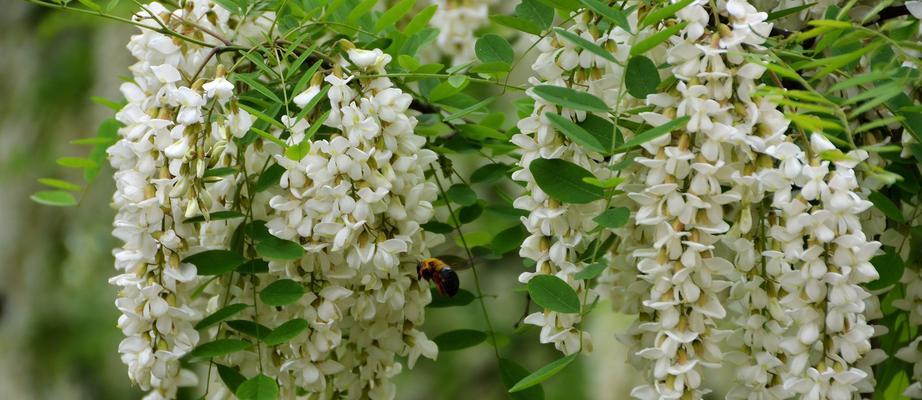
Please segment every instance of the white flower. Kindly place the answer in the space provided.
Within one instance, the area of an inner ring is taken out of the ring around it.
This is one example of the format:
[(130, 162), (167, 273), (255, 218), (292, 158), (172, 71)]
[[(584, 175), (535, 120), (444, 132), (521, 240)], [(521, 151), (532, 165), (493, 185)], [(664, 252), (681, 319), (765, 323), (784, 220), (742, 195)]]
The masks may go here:
[(300, 108), (304, 108), (320, 92), (320, 85), (312, 85), (293, 98), (293, 102)]
[(206, 83), (202, 87), (205, 91), (206, 97), (217, 99), (222, 104), (226, 103), (230, 98), (233, 95), (234, 85), (225, 78), (223, 77), (218, 77)]

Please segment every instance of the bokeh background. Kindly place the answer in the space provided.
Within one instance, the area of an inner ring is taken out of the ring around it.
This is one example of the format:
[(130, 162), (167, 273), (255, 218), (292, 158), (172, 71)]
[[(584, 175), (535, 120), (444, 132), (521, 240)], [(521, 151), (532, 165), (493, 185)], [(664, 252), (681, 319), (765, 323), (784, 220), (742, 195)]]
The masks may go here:
[[(110, 169), (104, 167), (99, 178), (81, 195), (79, 207), (65, 209), (42, 206), (31, 201), (28, 196), (40, 188), (37, 178), (66, 178), (80, 183), (80, 172), (57, 167), (55, 159), (62, 156), (86, 156), (90, 148), (69, 144), (70, 140), (94, 135), (98, 124), (113, 112), (89, 100), (91, 96), (119, 99), (118, 86), (132, 60), (124, 46), (135, 28), (93, 17), (43, 9), (21, 0), (3, 0), (0, 28), (0, 399), (140, 399), (142, 393), (130, 385), (116, 349), (122, 335), (115, 325), (118, 313), (114, 306), (115, 289), (106, 282), (113, 272), (111, 248), (116, 244), (110, 235), (113, 212), (108, 205), (113, 188)], [(594, 351), (543, 385), (547, 399), (623, 400), (641, 379), (626, 361), (626, 354), (613, 335), (630, 325), (631, 317), (615, 315), (603, 301), (589, 318), (588, 327), (594, 338)], [(473, 348), (439, 355), (438, 361), (423, 360), (398, 378), (398, 399), (474, 399), (485, 400), (505, 398), (491, 348), (485, 343)], [(516, 334), (513, 326), (523, 313), (526, 295), (518, 290), (517, 275), (525, 269), (519, 259), (485, 261), (482, 266), (484, 289), (496, 329), (512, 338), (501, 354), (533, 370), (561, 356), (551, 346), (539, 344), (536, 328)], [(463, 328), (485, 329), (479, 307), (474, 303), (465, 307), (429, 310), (425, 328), (430, 337), (446, 331)], [(463, 286), (472, 290), (471, 271), (461, 271)], [(523, 83), (530, 61), (520, 63), (518, 81)], [(506, 226), (516, 223), (506, 215)], [(185, 398), (197, 398), (195, 393), (187, 392)], [(462, 167), (471, 160), (456, 160)], [(505, 216), (485, 216), (484, 220)]]

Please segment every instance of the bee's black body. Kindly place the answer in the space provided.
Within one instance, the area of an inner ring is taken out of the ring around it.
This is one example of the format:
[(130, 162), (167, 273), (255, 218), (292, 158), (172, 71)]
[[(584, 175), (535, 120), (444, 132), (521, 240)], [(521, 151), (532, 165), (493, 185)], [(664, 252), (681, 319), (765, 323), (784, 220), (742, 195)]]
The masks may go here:
[(429, 280), (433, 281), (441, 294), (446, 295), (450, 297), (456, 295), (459, 289), (460, 282), (456, 272), (450, 267), (442, 261), (436, 258), (428, 258), (419, 262), (417, 265), (418, 278), (422, 280)]

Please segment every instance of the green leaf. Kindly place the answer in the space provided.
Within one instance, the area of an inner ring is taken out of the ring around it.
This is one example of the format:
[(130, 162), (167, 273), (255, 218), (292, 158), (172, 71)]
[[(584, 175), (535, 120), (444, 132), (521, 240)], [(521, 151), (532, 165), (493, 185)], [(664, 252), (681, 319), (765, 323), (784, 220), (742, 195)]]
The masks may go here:
[(483, 208), (478, 202), (473, 204), (462, 208), (458, 211), (458, 215), (459, 223), (466, 224), (472, 222), (478, 218), (483, 212)]
[(590, 52), (617, 64), (621, 63), (609, 52), (596, 44), (585, 39), (580, 36), (559, 27), (555, 27), (554, 30), (557, 34), (566, 40)]
[(215, 4), (216, 3), (227, 10), (234, 14), (241, 14), (242, 10), (239, 4), (238, 4), (233, 0), (215, 0)]
[(264, 260), (260, 259), (253, 259), (246, 262), (239, 266), (236, 270), (241, 273), (247, 274), (251, 274), (264, 273), (268, 272), (268, 262)]
[(196, 265), (198, 275), (219, 275), (233, 270), (246, 261), (240, 254), (226, 250), (216, 249), (218, 250), (207, 250), (187, 257), (182, 261)]
[(657, 88), (661, 81), (658, 70), (652, 60), (642, 55), (631, 57), (626, 68), (624, 81), (628, 92), (634, 97), (638, 99), (645, 99), (647, 95), (652, 94), (657, 92)]
[(482, 166), (472, 173), (470, 179), (471, 183), (492, 183), (500, 180), (504, 178), (508, 170), (508, 166), (500, 163), (491, 163)]
[(467, 86), (467, 82), (454, 82), (456, 83), (460, 83), (460, 86), (452, 85), (451, 82), (446, 81), (440, 83), (429, 92), (429, 100), (433, 102), (437, 102), (441, 100), (446, 99), (459, 93)]
[(588, 114), (584, 120), (578, 124), (582, 129), (594, 136), (599, 143), (606, 149), (605, 154), (610, 153), (616, 138), (616, 136), (620, 139), (620, 134), (616, 132), (613, 124), (604, 118), (593, 114)]
[(580, 309), (580, 301), (578, 296), (574, 289), (568, 284), (556, 276), (550, 275), (536, 275), (529, 280), (527, 287), (529, 293), (533, 301), (540, 307), (561, 313), (579, 313)]
[(302, 258), (304, 254), (304, 248), (299, 244), (292, 241), (286, 240), (272, 236), (264, 240), (259, 241), (255, 246), (257, 253), (264, 258), (279, 260), (298, 260)]
[(78, 0), (78, 2), (82, 4), (88, 8), (94, 11), (101, 12), (102, 8), (92, 0)]
[(886, 246), (884, 254), (877, 255), (870, 260), (876, 269), (879, 275), (878, 279), (867, 284), (867, 288), (873, 290), (879, 290), (898, 283), (903, 274), (905, 266), (903, 261), (892, 247)]
[(574, 274), (574, 278), (580, 280), (590, 280), (595, 278), (599, 276), (608, 266), (603, 262), (596, 262), (596, 263), (589, 265), (585, 267), (580, 271)]
[(254, 190), (256, 192), (261, 192), (279, 184), (281, 177), (285, 172), (285, 168), (278, 164), (272, 164), (258, 177)]
[(303, 295), (305, 291), (302, 285), (290, 279), (281, 279), (268, 285), (260, 292), (259, 296), (263, 303), (272, 306), (283, 306), (294, 302), (300, 299)]
[(408, 36), (412, 36), (420, 31), (428, 25), (428, 23), (434, 15), (437, 10), (437, 5), (433, 4), (422, 10), (414, 16), (411, 20), (404, 28), (403, 33)]
[(539, 31), (547, 29), (552, 25), (554, 17), (554, 9), (536, 0), (524, 0), (515, 7), (515, 16), (532, 24), (539, 28)]
[(448, 224), (442, 222), (436, 221), (430, 221), (421, 225), (421, 227), (427, 231), (435, 233), (443, 234), (452, 232), (454, 229), (454, 227)]
[(583, 178), (594, 176), (590, 172), (575, 164), (564, 160), (537, 158), (530, 163), (529, 169), (539, 187), (550, 196), (565, 203), (583, 204), (604, 198), (604, 193), (601, 188), (584, 182)]
[(518, 392), (539, 384), (552, 377), (561, 371), (575, 360), (579, 353), (575, 353), (568, 356), (564, 357), (544, 366), (516, 383), (509, 391), (511, 393)]
[(397, 57), (398, 64), (403, 68), (410, 72), (412, 72), (419, 68), (421, 64), (417, 59), (408, 55), (402, 54)]
[(610, 208), (594, 218), (593, 221), (594, 221), (601, 226), (612, 229), (618, 228), (626, 224), (630, 216), (630, 209), (623, 207), (618, 207), (614, 208)]
[(643, 144), (669, 133), (676, 128), (687, 123), (690, 118), (689, 116), (684, 116), (680, 118), (672, 120), (666, 123), (643, 132), (635, 136), (631, 139), (627, 141), (615, 151), (616, 154), (629, 151)]
[(463, 137), (476, 141), (483, 141), (487, 139), (495, 139), (500, 141), (504, 141), (508, 139), (503, 133), (495, 129), (484, 126), (471, 124), (464, 124), (457, 127)]
[(646, 15), (639, 25), (641, 29), (647, 26), (655, 24), (673, 16), (679, 11), (696, 0), (683, 0), (676, 3), (669, 4), (668, 2), (662, 2), (669, 5), (656, 9), (652, 12)]
[(595, 186), (599, 187), (603, 189), (607, 189), (616, 187), (626, 179), (622, 177), (613, 177), (602, 180), (592, 177), (588, 177), (583, 179), (585, 183), (586, 182)]
[(49, 178), (41, 178), (37, 181), (42, 184), (53, 188), (60, 189), (68, 191), (79, 191), (82, 189), (80, 186), (64, 180)]
[(285, 322), (277, 327), (262, 339), (264, 343), (269, 346), (275, 346), (289, 341), (300, 334), (302, 332), (308, 329), (309, 323), (305, 319), (297, 318)]
[(440, 294), (437, 289), (433, 288), (431, 290), (432, 301), (426, 306), (429, 308), (441, 308), (465, 306), (471, 303), (476, 299), (472, 292), (460, 288), (457, 294), (451, 297), (445, 296)]
[(601, 143), (598, 138), (569, 119), (553, 113), (547, 112), (545, 116), (551, 124), (559, 131), (574, 142), (592, 151), (603, 154), (607, 154), (610, 150)]
[(227, 326), (234, 330), (257, 339), (261, 339), (267, 335), (272, 330), (261, 324), (248, 320), (233, 320), (226, 322)]
[(210, 213), (207, 217), (204, 215), (200, 215), (189, 218), (183, 221), (183, 223), (193, 223), (209, 221), (214, 221), (231, 219), (244, 217), (245, 215), (237, 211), (229, 210), (225, 211), (219, 211)]
[[(495, 74), (508, 72), (510, 68), (509, 64), (502, 62), (492, 62), (490, 63), (484, 63), (472, 66), (469, 70), (470, 73), (487, 74)], [(489, 98), (484, 100), (485, 101), (489, 100), (492, 102), (496, 98)]]
[(240, 384), (235, 393), (239, 400), (274, 400), (278, 399), (279, 391), (277, 383), (273, 378), (260, 374)]
[(251, 347), (250, 343), (246, 341), (237, 339), (218, 339), (200, 345), (191, 351), (188, 356), (192, 360), (198, 361), (221, 356), (237, 352)]
[(636, 43), (631, 47), (630, 54), (632, 56), (641, 55), (654, 48), (674, 35), (687, 25), (687, 21), (682, 21), (682, 22), (657, 32)]
[(569, 88), (549, 85), (538, 85), (533, 88), (535, 94), (547, 101), (557, 105), (575, 110), (581, 110), (602, 113), (608, 113), (609, 109), (605, 102), (597, 97), (591, 94), (574, 90)]
[[(499, 361), (499, 368), (502, 381), (505, 388), (510, 389), (519, 381), (529, 375), (529, 371), (517, 363), (509, 359), (501, 358)], [(525, 390), (510, 394), (513, 400), (545, 400), (545, 395), (543, 388), (539, 385), (535, 385)]]
[(468, 329), (461, 329), (444, 333), (437, 336), (432, 340), (438, 345), (440, 352), (455, 351), (475, 346), (483, 342), (487, 338), (487, 334), (480, 331)]
[(470, 106), (453, 113), (447, 116), (443, 120), (443, 122), (448, 122), (453, 120), (458, 119), (477, 111), (491, 103), (496, 99), (494, 97), (490, 97), (474, 104)]
[(415, 4), (417, 0), (401, 0), (381, 15), (374, 27), (374, 32), (377, 33), (390, 26), (395, 26), (396, 22), (405, 16), (412, 8)]
[(631, 33), (631, 27), (626, 15), (623, 11), (611, 7), (597, 0), (579, 0), (586, 6), (615, 24), (626, 32)]
[(348, 24), (353, 25), (362, 17), (369, 14), (377, 3), (377, 0), (363, 0), (356, 5), (348, 15), (346, 19)]
[(522, 243), (528, 234), (521, 225), (517, 225), (499, 232), (494, 238), (491, 243), (491, 247), (494, 254), (502, 255), (519, 249)]
[(86, 182), (93, 182), (98, 174), (102, 165), (106, 162), (107, 154), (106, 149), (118, 140), (118, 130), (122, 124), (113, 118), (108, 118), (101, 123), (97, 130), (96, 138), (107, 141), (102, 143), (95, 144), (90, 153), (89, 158), (94, 164), (94, 167), (84, 169), (84, 178)]
[(468, 206), (477, 202), (477, 195), (469, 186), (462, 184), (455, 184), (448, 189), (446, 193), (447, 199), (457, 204)]
[(242, 81), (255, 90), (260, 93), (264, 95), (275, 103), (280, 104), (284, 102), (271, 90), (263, 84), (255, 79), (247, 75), (241, 74), (234, 74), (234, 77), (238, 80)]
[(83, 169), (87, 169), (96, 168), (97, 164), (93, 161), (89, 159), (85, 158), (73, 157), (61, 157), (56, 160), (56, 163), (61, 166), (67, 168)]
[(793, 14), (798, 13), (811, 7), (818, 3), (809, 3), (772, 12), (768, 14), (766, 21), (770, 21), (784, 17)]
[(206, 177), (204, 178), (211, 177), (217, 177), (230, 175), (236, 173), (237, 169), (233, 167), (220, 167), (218, 168), (213, 168), (206, 170), (202, 177)]
[(494, 62), (502, 62), (510, 64), (514, 61), (514, 52), (510, 44), (503, 38), (494, 34), (487, 34), (478, 39), (475, 44), (475, 50), (477, 57), (480, 61), (485, 63)]
[(228, 305), (216, 311), (210, 315), (204, 318), (193, 327), (198, 330), (210, 327), (231, 317), (248, 307), (246, 304), (237, 303)]
[(69, 207), (77, 205), (77, 202), (74, 196), (68, 192), (60, 190), (55, 190), (53, 191), (39, 191), (30, 196), (30, 199), (37, 203), (49, 206), (65, 207)]
[(867, 198), (884, 214), (890, 219), (900, 223), (904, 223), (905, 219), (899, 207), (889, 198), (878, 191), (873, 191)]
[(235, 392), (238, 387), (244, 382), (246, 381), (246, 378), (235, 369), (224, 365), (219, 364), (215, 364), (220, 378), (231, 392)]
[(542, 31), (542, 28), (534, 23), (517, 17), (505, 15), (492, 15), (488, 18), (494, 23), (508, 27), (516, 30), (534, 35), (540, 35)]

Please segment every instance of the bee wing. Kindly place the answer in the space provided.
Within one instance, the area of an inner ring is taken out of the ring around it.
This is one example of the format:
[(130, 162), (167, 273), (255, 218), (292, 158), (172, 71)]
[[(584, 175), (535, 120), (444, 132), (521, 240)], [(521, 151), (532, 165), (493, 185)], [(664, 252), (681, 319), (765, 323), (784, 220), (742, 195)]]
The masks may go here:
[(462, 270), (467, 269), (471, 267), (470, 263), (467, 258), (463, 258), (458, 256), (452, 255), (440, 255), (435, 257), (442, 261), (447, 265), (454, 270)]

